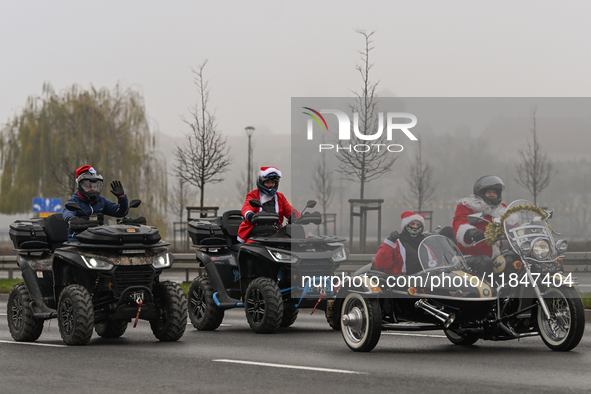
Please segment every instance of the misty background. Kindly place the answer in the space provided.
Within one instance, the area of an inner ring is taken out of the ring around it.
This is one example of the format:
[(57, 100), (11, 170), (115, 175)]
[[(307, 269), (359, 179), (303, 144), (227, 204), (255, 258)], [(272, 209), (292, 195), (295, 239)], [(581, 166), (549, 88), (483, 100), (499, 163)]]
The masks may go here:
[[(479, 3), (469, 1), (425, 2), (379, 1), (366, 4), (352, 1), (303, 2), (209, 2), (105, 1), (94, 4), (71, 1), (1, 2), (0, 25), (0, 122), (6, 123), (20, 111), (29, 97), (40, 95), (44, 82), (49, 82), (58, 93), (76, 84), (85, 89), (91, 87), (113, 89), (118, 83), (141, 92), (156, 145), (171, 170), (176, 146), (184, 144), (188, 127), (181, 119), (198, 100), (192, 70), (208, 58), (204, 74), (210, 89), (210, 109), (215, 110), (219, 130), (227, 137), (233, 162), (223, 183), (205, 186), (205, 204), (219, 206), (221, 211), (240, 208), (243, 201), (237, 183), (246, 177), (247, 147), (246, 126), (254, 126), (254, 167), (274, 165), (286, 174), (279, 187), (299, 210), (313, 193), (306, 176), (315, 161), (313, 156), (296, 169), (292, 160), (292, 97), (350, 97), (361, 83), (356, 67), (364, 41), (354, 28), (374, 29), (371, 78), (378, 82), (378, 97), (589, 97), (591, 57), (585, 50), (591, 42), (586, 23), (591, 4), (579, 0), (560, 4), (536, 1)], [(429, 119), (420, 134), (426, 159), (435, 166), (437, 189), (433, 204), (424, 208), (434, 210), (434, 225), (450, 224), (457, 199), (468, 195), (476, 178), (487, 173), (497, 174), (506, 182), (505, 202), (530, 196), (514, 181), (519, 149), (525, 148), (529, 134), (531, 104), (538, 106), (539, 143), (555, 164), (557, 174), (538, 201), (555, 210), (556, 229), (572, 237), (590, 238), (589, 195), (591, 167), (588, 102), (575, 100), (578, 109), (557, 114), (542, 102), (531, 100), (519, 108), (506, 107), (486, 119), (446, 120)], [(409, 208), (403, 201), (405, 167), (415, 146), (404, 143), (405, 149), (389, 173), (367, 185), (366, 198), (384, 198), (382, 235), (399, 228), (399, 213)], [(340, 188), (328, 211), (339, 214), (337, 231), (347, 235), (348, 198), (357, 198), (356, 185), (335, 176), (335, 184)], [(0, 231), (7, 231), (9, 222), (27, 215), (0, 215)], [(176, 180), (171, 176), (167, 185), (172, 188)], [(199, 191), (193, 190), (195, 206)], [(295, 172), (304, 180), (289, 177)], [(468, 105), (467, 114), (476, 110)]]

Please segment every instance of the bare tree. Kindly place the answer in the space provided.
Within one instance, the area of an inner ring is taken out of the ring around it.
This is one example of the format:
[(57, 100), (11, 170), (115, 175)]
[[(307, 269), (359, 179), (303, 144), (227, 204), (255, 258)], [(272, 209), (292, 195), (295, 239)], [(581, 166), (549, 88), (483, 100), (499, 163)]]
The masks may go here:
[(521, 161), (516, 166), (517, 177), (514, 179), (517, 183), (528, 190), (532, 194), (534, 201), (534, 205), (537, 205), (537, 198), (540, 193), (549, 186), (551, 180), (555, 173), (552, 163), (545, 152), (542, 152), (538, 141), (536, 116), (537, 108), (535, 107), (531, 110), (532, 125), (531, 130), (533, 138), (532, 143), (528, 142), (527, 148), (519, 151)]
[(327, 167), (325, 155), (321, 155), (321, 158), (313, 170), (311, 187), (315, 192), (315, 196), (320, 201), (324, 215), (323, 226), (324, 235), (327, 235), (326, 211), (332, 200), (335, 191), (333, 184), (332, 171)]
[(168, 201), (168, 209), (174, 212), (178, 215), (178, 221), (183, 223), (184, 214), (189, 202), (190, 185), (177, 173), (173, 175), (178, 179), (176, 184), (171, 192), (170, 197)]
[(422, 151), (421, 140), (419, 140), (418, 149), (413, 159), (408, 166), (406, 178), (409, 188), (404, 197), (405, 201), (417, 208), (419, 212), (422, 210), (423, 206), (429, 203), (433, 198), (435, 189), (433, 171), (433, 167), (427, 162), (423, 160)]
[(183, 147), (177, 146), (175, 154), (177, 159), (176, 170), (182, 179), (200, 189), (200, 206), (203, 207), (204, 199), (204, 192), (206, 184), (220, 183), (225, 179), (220, 176), (227, 171), (231, 162), (229, 155), (229, 148), (226, 147), (227, 139), (221, 135), (217, 128), (215, 114), (208, 111), (209, 91), (208, 82), (203, 79), (203, 69), (207, 63), (207, 59), (196, 69), (192, 71), (196, 75), (195, 80), (200, 100), (191, 111), (192, 118), (188, 120), (183, 118), (183, 121), (191, 127), (191, 132), (186, 134), (187, 144)]
[[(365, 184), (380, 177), (391, 169), (398, 156), (388, 154), (382, 150), (375, 149), (364, 152), (357, 152), (347, 149), (339, 143), (339, 153), (337, 157), (341, 163), (337, 171), (344, 175), (345, 179), (360, 182), (360, 198), (363, 199), (365, 195)], [(358, 122), (359, 132), (365, 135), (373, 133), (378, 127), (378, 121), (376, 88), (379, 82), (370, 82), (369, 73), (373, 66), (369, 61), (370, 51), (374, 49), (371, 38), (375, 32), (368, 33), (363, 30), (356, 29), (356, 32), (364, 36), (365, 40), (365, 50), (359, 51), (363, 64), (355, 66), (362, 78), (363, 86), (360, 92), (354, 92), (357, 97), (355, 105), (351, 107), (352, 112), (358, 112)], [(359, 138), (355, 132), (350, 141), (351, 146), (367, 142)], [(375, 140), (371, 144), (386, 144), (386, 136), (384, 132), (379, 139)]]

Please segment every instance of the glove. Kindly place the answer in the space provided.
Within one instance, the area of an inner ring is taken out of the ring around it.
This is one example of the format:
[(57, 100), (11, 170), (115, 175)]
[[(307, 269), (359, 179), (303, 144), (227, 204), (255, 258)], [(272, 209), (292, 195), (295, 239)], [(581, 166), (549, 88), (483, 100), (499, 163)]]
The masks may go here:
[(124, 191), (124, 190), (120, 181), (113, 181), (111, 184), (111, 193), (115, 195), (115, 196), (119, 198), (121, 197), (125, 194)]
[(483, 240), (485, 237), (484, 232), (475, 228), (471, 229), (469, 229), (466, 233), (464, 237), (464, 241), (467, 243), (476, 242)]
[(248, 212), (246, 215), (245, 219), (248, 221), (252, 221), (252, 219), (254, 215), (254, 213), (252, 212)]

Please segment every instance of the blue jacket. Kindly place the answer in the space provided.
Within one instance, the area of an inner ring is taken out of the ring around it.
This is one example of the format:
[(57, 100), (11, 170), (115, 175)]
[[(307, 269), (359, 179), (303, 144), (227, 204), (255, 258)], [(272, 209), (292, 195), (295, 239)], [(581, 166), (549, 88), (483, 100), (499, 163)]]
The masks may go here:
[[(69, 219), (76, 216), (81, 217), (90, 216), (94, 214), (101, 213), (105, 215), (117, 217), (124, 217), (128, 212), (128, 200), (126, 194), (118, 198), (118, 204), (115, 203), (102, 196), (98, 197), (97, 201), (91, 203), (86, 199), (85, 199), (76, 191), (70, 199), (66, 203), (71, 202), (75, 202), (81, 207), (85, 214), (80, 211), (70, 211), (64, 207), (62, 211), (62, 217), (67, 224)], [(76, 241), (77, 233), (68, 227), (68, 241)]]

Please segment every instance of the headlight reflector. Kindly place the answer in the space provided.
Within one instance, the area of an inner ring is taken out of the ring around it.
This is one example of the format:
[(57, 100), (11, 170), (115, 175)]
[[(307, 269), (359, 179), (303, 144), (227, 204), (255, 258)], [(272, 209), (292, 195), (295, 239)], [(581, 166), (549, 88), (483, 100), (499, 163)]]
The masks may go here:
[(91, 269), (104, 270), (109, 270), (113, 268), (113, 264), (112, 264), (108, 261), (99, 259), (94, 257), (86, 257), (82, 255), (81, 256), (82, 260), (83, 260), (87, 267)]
[(542, 260), (546, 258), (547, 258), (550, 253), (550, 245), (547, 239), (539, 239), (534, 242), (534, 243), (532, 247), (532, 256), (537, 259)]
[(335, 262), (341, 262), (346, 260), (347, 258), (347, 256), (346, 251), (344, 246), (342, 246), (333, 254), (332, 259)]
[(531, 244), (529, 241), (525, 241), (520, 245), (520, 249), (522, 253), (526, 254), (526, 255), (530, 253), (532, 249)]
[(268, 249), (269, 252), (271, 256), (275, 261), (280, 262), (284, 262), (295, 263), (298, 259), (292, 255), (291, 254), (281, 250)]
[(158, 257), (153, 263), (153, 267), (156, 268), (163, 268), (171, 266), (170, 262), (169, 253), (165, 253), (165, 254)]

